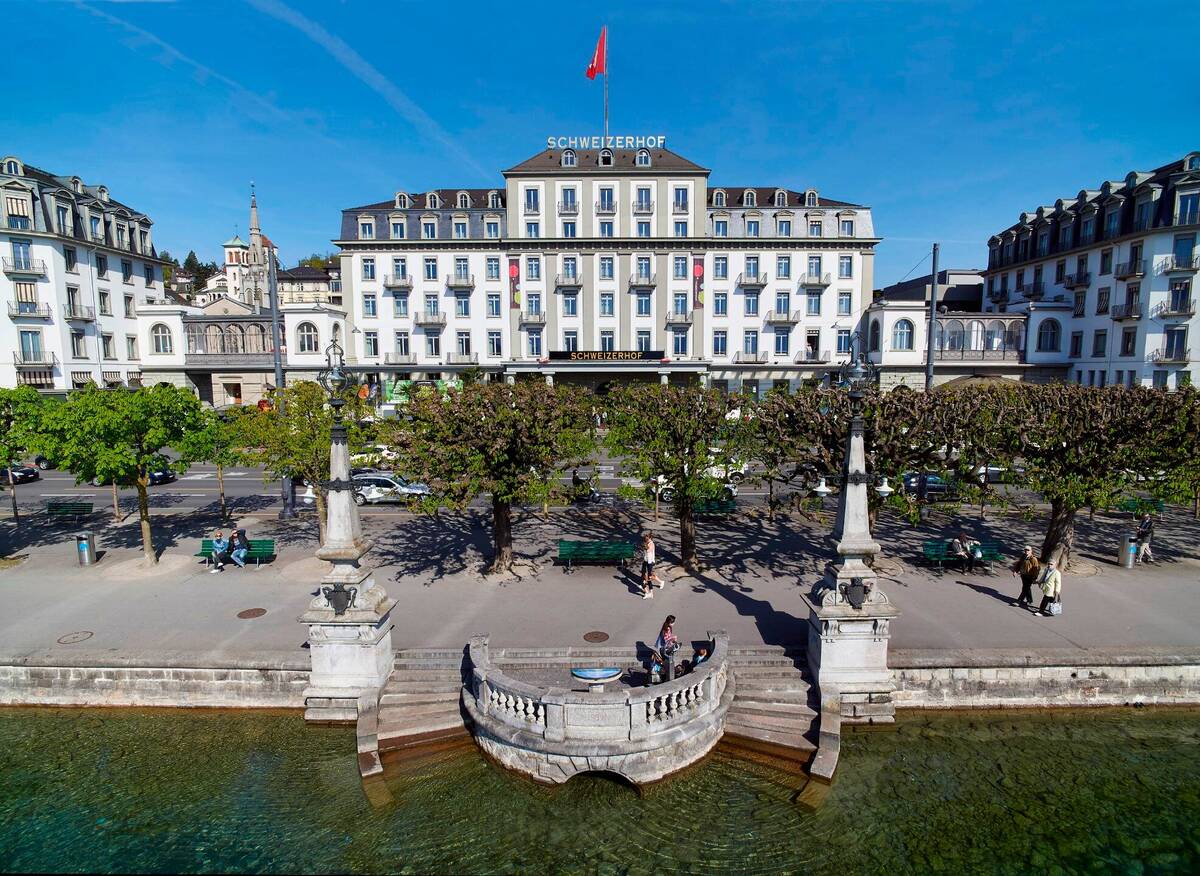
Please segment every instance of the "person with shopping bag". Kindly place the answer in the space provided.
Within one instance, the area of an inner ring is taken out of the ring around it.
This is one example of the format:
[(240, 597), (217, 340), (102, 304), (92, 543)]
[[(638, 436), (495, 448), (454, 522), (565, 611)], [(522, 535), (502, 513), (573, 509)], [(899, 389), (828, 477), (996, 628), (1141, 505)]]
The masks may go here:
[(1055, 560), (1051, 559), (1046, 564), (1040, 578), (1039, 583), (1043, 596), (1037, 614), (1048, 616), (1061, 614), (1061, 595), (1062, 577)]

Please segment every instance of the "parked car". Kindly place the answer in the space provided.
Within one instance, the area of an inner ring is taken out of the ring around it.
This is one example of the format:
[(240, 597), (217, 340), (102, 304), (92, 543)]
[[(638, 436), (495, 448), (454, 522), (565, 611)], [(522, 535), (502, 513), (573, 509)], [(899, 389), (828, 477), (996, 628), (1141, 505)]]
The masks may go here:
[(0, 476), (4, 484), (10, 483), (10, 478), (13, 484), (22, 484), (38, 480), (41, 477), (38, 468), (34, 465), (17, 464), (9, 467), (8, 470), (3, 472)]
[(32, 463), (39, 469), (44, 471), (55, 467), (54, 463), (46, 457), (42, 455), (36, 455)]
[[(172, 471), (168, 469), (159, 469), (149, 472), (149, 484), (152, 486), (172, 482), (177, 479), (177, 475)], [(110, 482), (106, 478), (96, 477), (89, 482), (93, 486), (107, 486)]]
[[(716, 488), (714, 495), (708, 498), (714, 499), (729, 500), (736, 498), (738, 494), (738, 489), (736, 483), (726, 482)], [(660, 488), (659, 497), (662, 502), (669, 503), (673, 502), (676, 494), (676, 489), (673, 485), (665, 483), (665, 478), (659, 477)]]
[(376, 472), (352, 477), (355, 504), (360, 505), (394, 502), (403, 503), (429, 495), (430, 491), (427, 485), (410, 481), (398, 475)]
[(709, 475), (720, 480), (735, 483), (741, 483), (747, 475), (748, 466), (746, 462), (733, 458), (726, 460), (721, 460), (721, 452), (719, 448), (710, 448), (710, 466), (707, 471)]
[(948, 479), (937, 473), (929, 472), (921, 473), (913, 472), (903, 474), (902, 481), (904, 491), (918, 495), (921, 491), (920, 481), (923, 475), (925, 479), (925, 493), (926, 497), (945, 496), (954, 491), (954, 484), (952, 479)]

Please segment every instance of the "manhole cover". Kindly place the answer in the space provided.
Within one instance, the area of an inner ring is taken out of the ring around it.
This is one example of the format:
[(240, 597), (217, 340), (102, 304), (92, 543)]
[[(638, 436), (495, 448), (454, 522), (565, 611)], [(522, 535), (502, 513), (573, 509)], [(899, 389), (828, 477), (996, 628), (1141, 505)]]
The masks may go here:
[(610, 635), (602, 631), (591, 631), (584, 634), (583, 639), (590, 643), (599, 643), (607, 641)]
[(72, 644), (81, 642), (90, 638), (95, 634), (91, 631), (76, 631), (64, 635), (56, 640), (60, 644)]
[(236, 616), (240, 619), (252, 619), (260, 617), (267, 613), (266, 609), (260, 608), (251, 608), (238, 612)]

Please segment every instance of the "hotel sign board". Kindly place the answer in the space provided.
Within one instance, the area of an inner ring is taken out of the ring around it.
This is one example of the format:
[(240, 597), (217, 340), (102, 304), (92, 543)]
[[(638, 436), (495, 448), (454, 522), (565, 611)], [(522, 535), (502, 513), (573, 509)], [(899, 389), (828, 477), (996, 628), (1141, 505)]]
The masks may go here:
[(665, 358), (665, 351), (549, 351), (548, 357), (550, 361), (591, 362), (651, 361), (660, 362)]
[(665, 135), (610, 135), (606, 137), (599, 135), (586, 135), (582, 136), (547, 136), (547, 147), (551, 149), (598, 149), (603, 147), (618, 149), (665, 148), (666, 139)]

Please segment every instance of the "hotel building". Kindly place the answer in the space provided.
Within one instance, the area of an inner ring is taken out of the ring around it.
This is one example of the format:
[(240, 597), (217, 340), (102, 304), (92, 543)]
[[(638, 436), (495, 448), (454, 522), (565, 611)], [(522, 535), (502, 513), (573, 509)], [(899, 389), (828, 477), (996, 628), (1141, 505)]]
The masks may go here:
[(531, 376), (581, 383), (602, 390), (611, 380), (697, 381), (732, 391), (759, 392), (821, 378), (829, 366), (847, 359), (872, 289), (875, 236), (869, 207), (824, 197), (817, 189), (709, 184), (709, 170), (659, 145), (641, 149), (548, 148), (503, 172), (503, 182), (492, 188), (399, 191), (384, 201), (343, 210), (339, 246), (350, 342), (348, 356), (375, 381), (445, 378), (474, 367), (493, 380)]

